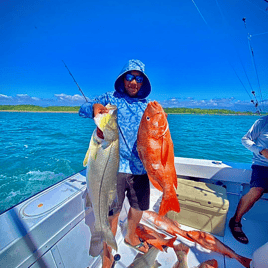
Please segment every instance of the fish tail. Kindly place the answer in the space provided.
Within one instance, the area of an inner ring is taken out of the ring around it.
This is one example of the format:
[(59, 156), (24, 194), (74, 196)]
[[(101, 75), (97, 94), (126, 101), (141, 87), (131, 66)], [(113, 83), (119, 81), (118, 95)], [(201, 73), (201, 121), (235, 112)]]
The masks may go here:
[(239, 255), (238, 255), (236, 259), (245, 267), (249, 268), (250, 266), (250, 262), (253, 260)]
[(90, 243), (89, 255), (96, 257), (100, 255), (103, 249), (103, 245), (102, 234), (101, 232), (91, 231), (92, 232), (91, 236)]
[(164, 194), (160, 205), (159, 214), (161, 216), (162, 216), (166, 215), (168, 211), (172, 210), (179, 213), (180, 211), (180, 207), (179, 202), (175, 193), (174, 197), (166, 198), (165, 198)]

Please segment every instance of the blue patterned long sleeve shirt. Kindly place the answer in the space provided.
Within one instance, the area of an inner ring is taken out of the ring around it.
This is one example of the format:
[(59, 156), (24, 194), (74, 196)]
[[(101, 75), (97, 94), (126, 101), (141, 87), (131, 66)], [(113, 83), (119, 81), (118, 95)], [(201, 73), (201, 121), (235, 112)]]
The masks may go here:
[(137, 135), (141, 119), (146, 108), (148, 103), (149, 102), (145, 99), (134, 98), (129, 96), (125, 93), (115, 92), (108, 92), (81, 106), (78, 114), (82, 117), (89, 118), (93, 118), (93, 106), (95, 103), (99, 103), (105, 106), (106, 104), (116, 105), (118, 110), (119, 141), (120, 159), (119, 172), (124, 173), (128, 173), (138, 175), (145, 174), (146, 172), (140, 159), (138, 155), (137, 148)]

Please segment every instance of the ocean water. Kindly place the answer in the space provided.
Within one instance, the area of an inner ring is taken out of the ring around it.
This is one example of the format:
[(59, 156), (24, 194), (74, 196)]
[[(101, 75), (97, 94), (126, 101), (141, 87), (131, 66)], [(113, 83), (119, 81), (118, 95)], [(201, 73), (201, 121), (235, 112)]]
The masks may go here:
[[(60, 113), (15, 113), (0, 112), (0, 142), (1, 146), (0, 155), (0, 213), (44, 189), (83, 169), (82, 163), (87, 150), (91, 135), (95, 127), (93, 120), (81, 118), (78, 114)], [(251, 163), (252, 153), (242, 146), (241, 138), (258, 118), (257, 116), (231, 116), (209, 115), (169, 115), (168, 119), (174, 147), (175, 156), (193, 158), (216, 160), (231, 162)]]

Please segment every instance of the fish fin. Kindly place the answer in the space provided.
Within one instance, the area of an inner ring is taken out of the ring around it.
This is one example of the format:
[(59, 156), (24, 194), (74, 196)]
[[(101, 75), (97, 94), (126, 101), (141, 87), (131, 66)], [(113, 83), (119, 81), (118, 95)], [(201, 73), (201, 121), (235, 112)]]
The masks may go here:
[(174, 168), (175, 169), (173, 179), (173, 183), (175, 190), (177, 189), (178, 185), (178, 179), (176, 173), (176, 169)]
[(161, 162), (163, 166), (166, 166), (167, 160), (168, 158), (169, 144), (164, 137), (163, 135), (162, 139), (163, 139), (161, 150)]
[(180, 207), (178, 199), (176, 195), (176, 194), (167, 199), (164, 195), (163, 195), (159, 210), (159, 215), (162, 216), (166, 215), (168, 211), (172, 210), (179, 213), (180, 211)]
[(106, 233), (102, 232), (102, 237), (104, 241), (116, 251), (118, 250), (117, 243), (115, 239), (115, 237), (110, 229), (106, 230)]
[(117, 191), (115, 191), (117, 190), (113, 191), (112, 190), (108, 192), (108, 206), (112, 209), (118, 206)]
[(87, 152), (83, 161), (83, 166), (86, 167), (88, 162), (90, 152), (90, 148), (88, 148)]
[[(197, 231), (189, 231), (187, 232), (187, 236), (191, 238), (197, 243), (201, 245), (203, 247), (212, 251), (216, 251), (214, 250), (215, 246), (215, 242), (213, 243), (211, 238), (209, 238), (209, 241), (207, 237), (205, 239), (201, 234), (205, 232), (195, 230)], [(220, 242), (221, 244), (223, 243), (221, 242)], [(198, 237), (197, 235), (198, 233)]]
[(167, 254), (168, 246), (164, 246), (166, 245), (162, 246), (163, 252), (164, 250)]
[(97, 140), (95, 139), (99, 139), (96, 133), (96, 129), (95, 129), (92, 134), (88, 149), (86, 153), (85, 157), (83, 161), (83, 165), (84, 167), (87, 166), (87, 165), (89, 161), (90, 156), (95, 160), (97, 156), (97, 152), (99, 147), (98, 144), (99, 144)]
[[(169, 174), (172, 174), (172, 182), (175, 188), (176, 189), (177, 189), (178, 183), (177, 175), (176, 174), (176, 170), (174, 164), (174, 159), (172, 162), (173, 162), (171, 166), (171, 159), (170, 158), (168, 162), (168, 158), (171, 153), (170, 150), (170, 143), (166, 141), (166, 140), (163, 136), (163, 141), (161, 151), (161, 162), (164, 167), (166, 167), (166, 172), (167, 170)], [(169, 163), (168, 166), (169, 164), (168, 168), (166, 165), (167, 165), (167, 163)], [(173, 152), (172, 153), (173, 155)]]
[(188, 240), (192, 242), (197, 242), (189, 236), (187, 231), (183, 230), (178, 227), (178, 229), (180, 229), (179, 233), (177, 230), (176, 234), (182, 237), (187, 239)]
[(211, 267), (218, 268), (218, 264), (217, 260), (213, 259), (212, 260), (208, 260), (204, 262), (201, 263), (199, 267), (198, 265), (199, 268), (204, 268)]
[(149, 179), (155, 188), (160, 191), (163, 192), (163, 189), (157, 181), (155, 180), (148, 174)]
[(181, 230), (181, 225), (176, 221), (172, 219), (169, 218), (170, 221), (177, 227), (177, 231), (175, 231), (175, 234), (185, 238), (190, 241), (195, 242), (194, 238), (193, 240), (189, 235), (188, 237), (188, 232), (182, 229)]
[(161, 251), (164, 251), (163, 247), (162, 246), (162, 245), (155, 243), (151, 245), (153, 245), (153, 246)]
[(249, 268), (250, 266), (250, 262), (253, 260), (239, 255), (238, 255), (236, 259), (245, 267)]
[(177, 237), (172, 237), (174, 238), (169, 239), (167, 245), (167, 246), (172, 247), (173, 247), (174, 242), (176, 241)]
[(162, 234), (163, 233), (158, 233), (159, 236), (163, 238), (166, 238), (166, 235)]
[(180, 228), (181, 226), (178, 222), (174, 220), (169, 218), (170, 222), (171, 220), (172, 222), (176, 227)]
[(92, 207), (92, 203), (88, 193), (86, 190), (85, 203), (85, 207), (90, 208), (88, 207)]
[(157, 268), (161, 266), (162, 266), (156, 259), (152, 267), (150, 268)]
[(156, 241), (156, 237), (151, 234), (147, 233), (143, 233), (142, 236), (138, 235), (140, 238), (146, 241), (152, 239), (150, 240), (155, 239)]

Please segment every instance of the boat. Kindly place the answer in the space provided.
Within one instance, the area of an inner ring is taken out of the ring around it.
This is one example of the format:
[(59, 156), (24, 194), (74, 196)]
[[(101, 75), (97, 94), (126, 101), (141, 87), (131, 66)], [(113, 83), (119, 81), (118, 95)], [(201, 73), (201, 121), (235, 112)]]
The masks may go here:
[[(86, 169), (75, 174), (29, 198), (16, 206), (11, 208), (0, 215), (0, 267), (10, 268), (21, 267), (29, 267), (33, 268), (42, 267), (54, 268), (58, 267), (73, 268), (102, 267), (101, 256), (93, 257), (89, 255), (89, 248), (91, 236), (91, 229), (94, 223), (94, 215), (91, 207), (85, 207), (86, 175)], [(178, 178), (223, 186), (226, 190), (229, 206), (224, 227), (224, 236), (214, 236), (240, 255), (251, 259), (254, 252), (268, 241), (268, 213), (267, 209), (268, 201), (268, 194), (264, 194), (251, 210), (243, 218), (243, 228), (249, 239), (249, 244), (245, 245), (240, 243), (234, 239), (228, 226), (229, 219), (233, 216), (240, 197), (248, 191), (251, 172), (250, 164), (230, 163), (210, 160), (175, 157), (175, 165)], [(120, 214), (116, 239), (118, 246), (118, 252), (112, 252), (121, 258), (114, 263), (114, 267), (127, 267), (132, 263), (138, 252), (123, 243), (127, 220), (128, 203), (125, 199), (124, 206)], [(205, 260), (216, 259), (220, 268), (244, 267), (238, 261), (218, 253), (209, 251), (199, 247), (191, 241), (188, 257), (188, 267), (196, 267)], [(173, 248), (168, 248), (166, 252), (159, 252), (156, 258), (157, 264), (164, 268), (173, 266), (177, 260)], [(154, 210), (162, 193), (151, 186), (150, 210)], [(184, 230), (196, 230), (192, 226), (180, 225)], [(175, 242), (184, 242), (179, 236)]]

